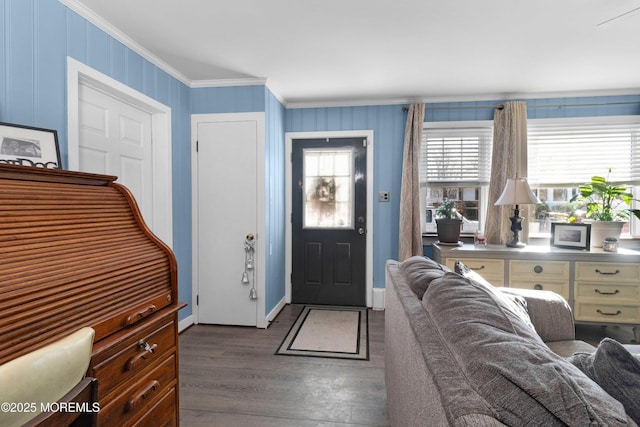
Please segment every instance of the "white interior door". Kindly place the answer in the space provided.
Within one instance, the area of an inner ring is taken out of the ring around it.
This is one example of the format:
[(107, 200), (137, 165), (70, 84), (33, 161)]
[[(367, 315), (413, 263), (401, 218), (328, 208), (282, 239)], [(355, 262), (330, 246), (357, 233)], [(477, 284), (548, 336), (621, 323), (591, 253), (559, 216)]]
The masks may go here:
[[(200, 122), (197, 126), (197, 183), (198, 213), (197, 234), (199, 323), (257, 326), (257, 300), (250, 298), (251, 288), (258, 288), (257, 281), (260, 264), (255, 262), (254, 268), (247, 270), (248, 283), (243, 283), (242, 278), (245, 267), (245, 237), (250, 233), (257, 236), (259, 241), (258, 226), (258, 126), (256, 121), (219, 121), (215, 122)], [(256, 248), (260, 250), (258, 240)]]
[(153, 216), (152, 121), (151, 114), (88, 85), (80, 84), (79, 91), (79, 170), (84, 171), (118, 176), (118, 182), (126, 186), (133, 194), (139, 206), (146, 223), (153, 229)]

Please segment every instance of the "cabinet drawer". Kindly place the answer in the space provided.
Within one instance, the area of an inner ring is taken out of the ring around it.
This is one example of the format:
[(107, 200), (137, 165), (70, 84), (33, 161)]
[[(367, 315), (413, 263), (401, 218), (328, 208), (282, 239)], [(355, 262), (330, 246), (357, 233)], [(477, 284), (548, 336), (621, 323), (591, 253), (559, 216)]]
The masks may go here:
[(563, 282), (557, 282), (545, 280), (535, 281), (527, 281), (519, 280), (514, 283), (511, 280), (508, 287), (513, 288), (517, 288), (552, 291), (560, 295), (567, 300), (569, 299), (569, 281)]
[(574, 290), (575, 294), (575, 298), (584, 298), (595, 299), (604, 302), (614, 299), (623, 299), (632, 300), (638, 303), (640, 300), (640, 285), (617, 284), (607, 283), (576, 283)]
[(558, 281), (568, 281), (570, 268), (570, 263), (563, 261), (547, 261), (525, 260), (513, 260), (509, 262), (509, 283), (524, 281), (532, 281), (548, 279)]
[(626, 282), (635, 283), (640, 282), (640, 266), (636, 264), (624, 263), (606, 263), (576, 262), (575, 269), (575, 281), (582, 281), (611, 282)]
[(136, 422), (158, 402), (165, 394), (169, 388), (175, 387), (176, 369), (176, 361), (175, 354), (170, 354), (158, 367), (150, 372), (121, 393), (119, 393), (117, 397), (102, 408), (98, 414), (98, 424), (104, 426), (129, 426)]
[(585, 300), (575, 300), (575, 320), (591, 321), (607, 323), (640, 323), (640, 307), (636, 305), (630, 305), (614, 303), (607, 304)]
[(123, 350), (97, 364), (93, 370), (93, 375), (98, 378), (98, 399), (103, 399), (116, 387), (143, 370), (169, 351), (173, 351), (176, 345), (173, 320), (150, 332), (128, 339)]
[(463, 258), (446, 258), (446, 266), (453, 270), (455, 266), (455, 262), (459, 260), (463, 263), (470, 269), (476, 272), (492, 284), (496, 286), (504, 286), (504, 260), (500, 259)]
[(166, 395), (145, 414), (142, 417), (139, 421), (134, 424), (135, 427), (170, 427), (177, 426), (177, 410), (176, 399), (177, 393), (175, 388), (172, 388)]

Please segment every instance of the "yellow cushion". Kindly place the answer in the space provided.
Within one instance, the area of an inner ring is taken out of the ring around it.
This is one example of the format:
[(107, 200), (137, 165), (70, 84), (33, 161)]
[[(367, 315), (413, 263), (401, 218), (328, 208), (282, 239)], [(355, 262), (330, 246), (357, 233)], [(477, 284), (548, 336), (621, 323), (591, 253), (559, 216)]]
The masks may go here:
[(3, 406), (0, 411), (0, 426), (20, 426), (42, 412), (42, 404), (56, 402), (77, 385), (85, 375), (88, 368), (92, 350), (94, 332), (93, 328), (85, 327), (58, 341), (8, 362), (0, 366), (0, 402)]

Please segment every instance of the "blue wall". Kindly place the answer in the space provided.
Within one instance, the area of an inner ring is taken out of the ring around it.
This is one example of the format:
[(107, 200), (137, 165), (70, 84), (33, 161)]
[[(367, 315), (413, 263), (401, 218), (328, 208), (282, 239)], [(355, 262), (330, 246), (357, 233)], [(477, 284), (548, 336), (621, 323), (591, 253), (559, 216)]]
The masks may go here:
[(265, 143), (266, 163), (265, 198), (267, 206), (265, 210), (267, 252), (266, 257), (266, 283), (265, 308), (267, 314), (285, 297), (285, 228), (286, 224), (285, 201), (285, 148), (284, 135), (285, 109), (282, 105), (269, 90), (265, 87), (266, 99), (266, 139)]
[(232, 113), (255, 112), (265, 112), (265, 106), (266, 92), (264, 86), (241, 86), (239, 87), (225, 87), (203, 88), (196, 88), (191, 90), (191, 114), (197, 114)]
[(384, 264), (386, 259), (398, 259), (399, 204), (404, 134), (406, 115), (402, 110), (403, 105), (379, 106), (288, 109), (286, 113), (286, 132), (297, 132), (360, 130), (374, 130), (374, 156), (373, 189), (375, 195), (380, 191), (390, 191), (390, 202), (379, 203), (376, 198), (373, 211), (373, 232), (367, 235), (373, 239), (374, 252), (373, 257), (373, 287), (384, 287)]
[[(406, 113), (401, 112), (404, 105), (380, 106), (292, 109), (286, 111), (286, 132), (336, 131), (343, 130), (374, 130), (374, 194), (380, 191), (391, 191), (391, 203), (382, 203), (374, 202), (374, 259), (373, 282), (374, 287), (384, 287), (384, 260), (398, 257), (399, 202), (404, 132)], [(586, 97), (574, 97), (526, 100), (529, 119), (544, 118), (579, 117), (614, 115), (640, 115), (640, 94), (628, 96)], [(504, 100), (488, 100), (486, 101), (442, 103), (426, 104), (425, 122), (440, 121), (458, 121), (493, 120), (493, 107)], [(425, 247), (425, 253), (430, 254), (430, 247)]]
[[(191, 304), (191, 188), (190, 149), (190, 88), (172, 77), (55, 0), (0, 0), (0, 32), (2, 39), (0, 46), (0, 121), (53, 129), (58, 131), (62, 160), (65, 167), (68, 159), (66, 99), (66, 57), (70, 56), (170, 107), (172, 111), (173, 236), (173, 248), (179, 265), (179, 299)], [(189, 307), (180, 313), (181, 320), (192, 312)]]

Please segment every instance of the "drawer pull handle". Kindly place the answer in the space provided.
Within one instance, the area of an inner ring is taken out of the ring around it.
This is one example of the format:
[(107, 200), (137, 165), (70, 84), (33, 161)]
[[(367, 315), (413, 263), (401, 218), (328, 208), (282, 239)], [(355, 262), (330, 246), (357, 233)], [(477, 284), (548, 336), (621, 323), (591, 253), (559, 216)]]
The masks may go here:
[(536, 265), (533, 270), (534, 270), (535, 273), (542, 273), (543, 271), (543, 267), (539, 265)]
[(153, 353), (157, 345), (155, 344), (152, 346), (149, 345), (145, 340), (141, 340), (138, 344), (138, 348), (141, 349), (150, 353)]
[(157, 380), (153, 380), (146, 385), (140, 392), (132, 397), (127, 403), (126, 407), (126, 411), (129, 412), (134, 410), (143, 404), (145, 400), (147, 400), (160, 388), (160, 384)]
[(535, 284), (534, 286), (534, 290), (543, 290), (543, 285), (539, 284)]
[(475, 271), (480, 270), (481, 270), (485, 269), (485, 265), (481, 265), (480, 267), (469, 267), (470, 269)]
[(619, 310), (618, 310), (614, 313), (612, 313), (604, 312), (599, 309), (595, 310), (600, 314), (606, 316), (616, 316), (621, 314), (623, 313)]
[(608, 292), (600, 291), (599, 289), (595, 289), (595, 291), (594, 292), (599, 294), (602, 295), (615, 295), (619, 293), (620, 292), (617, 288), (614, 292)]
[(615, 272), (604, 272), (598, 269), (596, 269), (595, 272), (602, 275), (615, 275), (619, 273), (621, 272), (618, 270), (613, 271)]
[(124, 326), (129, 326), (139, 321), (140, 320), (145, 318), (152, 314), (156, 311), (156, 305), (151, 305), (137, 312), (126, 317), (124, 321)]
[(143, 351), (133, 356), (126, 362), (125, 367), (125, 371), (131, 371), (136, 369), (146, 361), (150, 359), (157, 349), (157, 344), (150, 345), (145, 341), (143, 340), (138, 343), (137, 347)]

